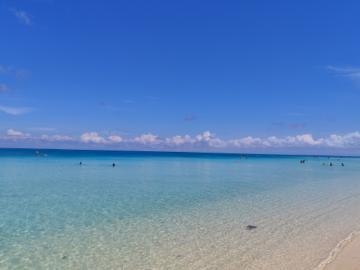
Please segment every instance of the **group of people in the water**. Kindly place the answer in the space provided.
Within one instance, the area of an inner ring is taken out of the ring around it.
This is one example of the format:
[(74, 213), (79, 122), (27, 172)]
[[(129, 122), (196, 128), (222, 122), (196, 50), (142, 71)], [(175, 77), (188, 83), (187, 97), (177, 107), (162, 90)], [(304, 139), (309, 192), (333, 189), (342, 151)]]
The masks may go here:
[[(83, 165), (82, 161), (80, 161), (79, 164), (81, 167)], [(112, 167), (115, 167), (117, 165), (114, 163), (112, 163)]]
[[(322, 165), (325, 166), (327, 165), (331, 167), (335, 166), (335, 165), (334, 163), (330, 161), (331, 162), (327, 163), (323, 162)], [(307, 161), (304, 159), (299, 161), (300, 164), (303, 164)], [(342, 161), (339, 165), (343, 167), (345, 166), (345, 165)]]
[[(329, 165), (330, 167), (334, 166), (333, 162), (330, 162)], [(345, 165), (342, 161), (340, 164), (343, 168)], [(325, 163), (323, 163), (323, 166), (328, 165)]]

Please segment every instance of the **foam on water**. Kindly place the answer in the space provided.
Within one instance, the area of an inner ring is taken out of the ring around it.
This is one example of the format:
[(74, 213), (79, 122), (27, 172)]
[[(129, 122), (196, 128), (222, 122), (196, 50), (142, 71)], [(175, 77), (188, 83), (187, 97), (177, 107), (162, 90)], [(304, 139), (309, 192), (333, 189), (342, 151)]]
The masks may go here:
[[(240, 156), (176, 154), (77, 152), (47, 151), (48, 157), (37, 157), (33, 155), (34, 151), (12, 151), (0, 153), (0, 269), (7, 269), (261, 269), (313, 269), (326, 259), (332, 249), (352, 232), (360, 229), (360, 160), (353, 158), (331, 159), (335, 166), (322, 166), (330, 160), (324, 157), (306, 157), (306, 164), (298, 164), (303, 157), (251, 156), (245, 159)], [(257, 226), (256, 230), (245, 230), (249, 223)], [(112, 169), (111, 162), (116, 162), (117, 166)], [(338, 166), (343, 161), (346, 167)], [(81, 159), (83, 166), (78, 166)]]

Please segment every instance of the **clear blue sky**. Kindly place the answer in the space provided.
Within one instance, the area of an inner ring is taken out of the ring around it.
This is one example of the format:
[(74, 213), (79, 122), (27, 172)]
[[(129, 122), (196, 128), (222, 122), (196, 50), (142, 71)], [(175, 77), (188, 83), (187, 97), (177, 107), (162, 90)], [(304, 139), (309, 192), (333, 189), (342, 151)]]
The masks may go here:
[(37, 146), (122, 149), (133, 148), (219, 149), (239, 151), (249, 148), (261, 151), (276, 147), (312, 149), (319, 148), (349, 152), (360, 146), (360, 105), (360, 1), (187, 1), (133, 1), (1, 0), (0, 8), (0, 146)]

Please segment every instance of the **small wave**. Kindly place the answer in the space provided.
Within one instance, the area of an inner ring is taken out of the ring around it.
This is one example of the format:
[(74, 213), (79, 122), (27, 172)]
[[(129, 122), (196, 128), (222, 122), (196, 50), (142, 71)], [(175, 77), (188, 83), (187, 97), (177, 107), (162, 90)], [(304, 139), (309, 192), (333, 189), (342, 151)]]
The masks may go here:
[(326, 266), (327, 266), (334, 261), (341, 251), (351, 242), (359, 235), (360, 235), (360, 231), (355, 231), (351, 233), (346, 238), (342, 240), (336, 245), (334, 249), (331, 250), (328, 257), (324, 260), (315, 268), (312, 270), (322, 270), (326, 268)]

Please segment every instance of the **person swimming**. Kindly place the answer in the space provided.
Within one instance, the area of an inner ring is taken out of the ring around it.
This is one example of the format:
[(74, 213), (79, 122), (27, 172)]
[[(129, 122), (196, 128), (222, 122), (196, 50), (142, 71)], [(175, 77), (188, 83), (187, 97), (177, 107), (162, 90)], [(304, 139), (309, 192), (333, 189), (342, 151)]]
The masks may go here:
[(80, 160), (79, 165), (82, 166), (82, 162)]
[(115, 167), (115, 163), (114, 164), (113, 162), (112, 167)]

